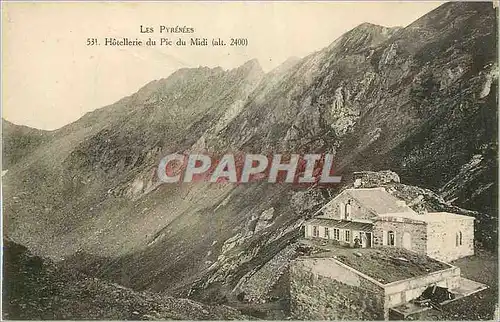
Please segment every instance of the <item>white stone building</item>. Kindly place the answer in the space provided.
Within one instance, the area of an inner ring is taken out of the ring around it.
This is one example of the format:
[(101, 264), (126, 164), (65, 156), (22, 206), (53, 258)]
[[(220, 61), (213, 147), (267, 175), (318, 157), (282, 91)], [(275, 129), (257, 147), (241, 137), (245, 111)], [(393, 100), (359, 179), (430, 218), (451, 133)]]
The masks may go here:
[(419, 214), (406, 205), (404, 201), (400, 200), (389, 193), (383, 188), (361, 188), (359, 189), (346, 189), (316, 212), (314, 218), (304, 223), (305, 237), (311, 239), (320, 238), (351, 246), (368, 247), (393, 247), (404, 248), (443, 261), (450, 261), (474, 254), (474, 217), (442, 212)]

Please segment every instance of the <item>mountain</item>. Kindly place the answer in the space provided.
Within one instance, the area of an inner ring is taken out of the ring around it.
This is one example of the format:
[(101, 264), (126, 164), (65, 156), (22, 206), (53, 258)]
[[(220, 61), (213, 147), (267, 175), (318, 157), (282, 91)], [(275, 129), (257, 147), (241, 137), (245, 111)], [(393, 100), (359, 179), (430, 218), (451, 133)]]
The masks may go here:
[(23, 126), (17, 125), (2, 119), (3, 149), (2, 169), (8, 169), (11, 165), (16, 163), (33, 151), (41, 145), (48, 142), (51, 137), (51, 132), (40, 130)]
[[(138, 291), (146, 290), (216, 302), (231, 301), (250, 281), (269, 289), (279, 276), (269, 279), (263, 271), (270, 271), (286, 262), (302, 221), (341, 189), (349, 185), (352, 171), (390, 169), (397, 172), (404, 183), (434, 190), (443, 196), (438, 208), (470, 209), (478, 219), (478, 240), (486, 247), (496, 249), (497, 221), (498, 92), (497, 39), (497, 13), (490, 3), (451, 2), (443, 5), (404, 28), (390, 28), (369, 24), (362, 24), (338, 38), (329, 46), (302, 59), (291, 59), (269, 73), (264, 73), (255, 59), (231, 71), (218, 68), (181, 69), (167, 78), (149, 83), (134, 94), (108, 106), (87, 114), (77, 121), (49, 134), (32, 130), (9, 130), (4, 137), (4, 160), (8, 160), (8, 171), (3, 178), (4, 204), (4, 231), (14, 241), (70, 269), (79, 269), (88, 275), (115, 282)], [(306, 189), (285, 184), (254, 183), (237, 185), (217, 183), (160, 184), (155, 173), (159, 160), (167, 154), (187, 151), (273, 153), (335, 153), (336, 170), (344, 177), (339, 187)]]
[(249, 317), (241, 315), (237, 310), (223, 306), (210, 306), (185, 299), (178, 299), (147, 292), (136, 292), (118, 285), (87, 276), (76, 271), (67, 271), (50, 262), (32, 254), (24, 247), (9, 240), (3, 240), (3, 251), (5, 262), (4, 271), (3, 318), (10, 320), (38, 319), (43, 320), (89, 319), (132, 320), (158, 319), (163, 320), (178, 319), (182, 320), (197, 319), (213, 320), (222, 319), (249, 319)]

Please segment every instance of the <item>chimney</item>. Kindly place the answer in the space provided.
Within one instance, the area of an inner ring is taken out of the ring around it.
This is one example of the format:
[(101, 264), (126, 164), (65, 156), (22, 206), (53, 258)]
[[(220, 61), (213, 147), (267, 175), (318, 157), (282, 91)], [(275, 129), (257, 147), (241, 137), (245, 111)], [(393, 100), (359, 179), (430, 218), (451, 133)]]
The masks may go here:
[(411, 207), (420, 203), (423, 201), (424, 197), (423, 195), (418, 195), (416, 198), (411, 201), (409, 201), (411, 202), (407, 205)]
[(405, 207), (407, 206), (405, 201), (403, 200), (397, 200), (397, 202), (396, 202), (399, 207)]

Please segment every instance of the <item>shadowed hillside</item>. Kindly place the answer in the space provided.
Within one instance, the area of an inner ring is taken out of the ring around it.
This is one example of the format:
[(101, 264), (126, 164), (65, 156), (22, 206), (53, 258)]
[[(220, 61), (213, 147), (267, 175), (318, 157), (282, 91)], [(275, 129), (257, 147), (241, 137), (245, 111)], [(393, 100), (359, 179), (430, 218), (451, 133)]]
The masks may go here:
[(42, 320), (55, 320), (78, 319), (85, 320), (98, 319), (121, 320), (145, 320), (158, 319), (162, 320), (179, 319), (185, 320), (196, 319), (206, 319), (210, 320), (225, 319), (249, 319), (230, 307), (218, 306), (209, 306), (185, 299), (177, 299), (152, 293), (138, 292), (82, 274), (77, 271), (69, 271), (62, 269), (50, 262), (32, 254), (24, 247), (4, 239), (4, 267), (3, 318), (11, 320), (35, 319)]

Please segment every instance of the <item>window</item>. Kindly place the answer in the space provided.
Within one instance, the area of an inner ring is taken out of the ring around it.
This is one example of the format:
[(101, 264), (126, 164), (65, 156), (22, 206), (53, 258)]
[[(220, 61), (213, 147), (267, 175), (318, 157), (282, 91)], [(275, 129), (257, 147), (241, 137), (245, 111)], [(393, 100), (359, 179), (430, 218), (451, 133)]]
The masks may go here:
[(348, 200), (347, 204), (345, 206), (345, 220), (349, 220), (351, 216), (351, 200)]
[(313, 226), (313, 237), (318, 237), (319, 235), (318, 227), (317, 226)]
[(460, 230), (456, 235), (456, 246), (458, 246), (462, 245), (462, 233)]
[(395, 246), (395, 235), (394, 231), (389, 231), (388, 234), (388, 245), (391, 246)]
[(335, 228), (333, 230), (333, 235), (335, 240), (339, 240), (340, 238), (340, 233), (339, 229)]
[(329, 229), (330, 228), (326, 227), (324, 229), (324, 237), (329, 239), (330, 237)]
[(347, 230), (345, 232), (345, 240), (346, 242), (350, 242), (350, 232), (351, 231)]

